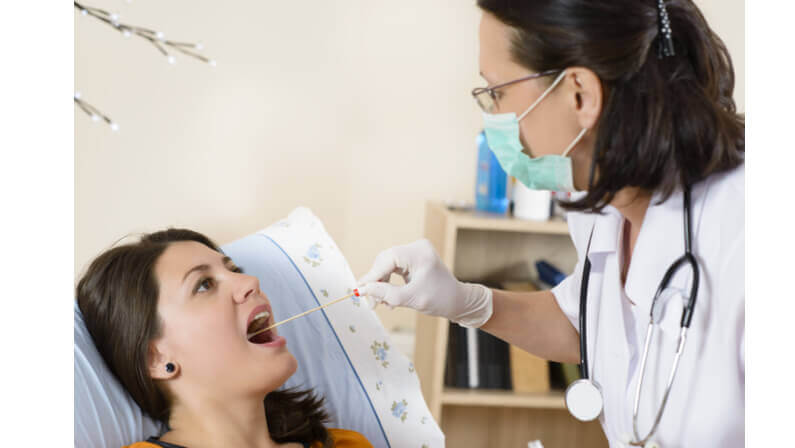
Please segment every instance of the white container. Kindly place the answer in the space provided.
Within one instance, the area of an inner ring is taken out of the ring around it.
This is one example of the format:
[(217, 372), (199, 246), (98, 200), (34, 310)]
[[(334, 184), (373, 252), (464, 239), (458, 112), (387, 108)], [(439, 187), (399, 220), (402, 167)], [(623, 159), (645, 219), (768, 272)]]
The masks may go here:
[(514, 185), (512, 198), (514, 203), (513, 214), (516, 218), (537, 221), (546, 221), (550, 219), (551, 207), (551, 191), (532, 190), (528, 188), (522, 183), (517, 181)]

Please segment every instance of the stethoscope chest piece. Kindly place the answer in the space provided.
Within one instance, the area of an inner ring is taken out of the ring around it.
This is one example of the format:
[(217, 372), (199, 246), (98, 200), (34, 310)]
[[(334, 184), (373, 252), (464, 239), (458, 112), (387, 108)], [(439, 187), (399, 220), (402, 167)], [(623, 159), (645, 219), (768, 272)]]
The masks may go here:
[(600, 416), (603, 410), (603, 397), (601, 389), (597, 382), (587, 379), (580, 379), (571, 383), (566, 390), (565, 395), (565, 400), (567, 408), (572, 415), (579, 420), (585, 422), (594, 420)]

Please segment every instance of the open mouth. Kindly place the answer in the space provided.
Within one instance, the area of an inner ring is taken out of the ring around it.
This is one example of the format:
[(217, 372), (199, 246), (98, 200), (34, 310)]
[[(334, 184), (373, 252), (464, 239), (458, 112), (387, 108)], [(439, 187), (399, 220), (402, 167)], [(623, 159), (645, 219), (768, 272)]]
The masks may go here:
[(273, 330), (268, 330), (261, 333), (261, 330), (271, 325), (271, 315), (268, 311), (264, 310), (259, 312), (249, 324), (247, 328), (248, 341), (255, 344), (265, 344), (273, 341), (275, 336)]

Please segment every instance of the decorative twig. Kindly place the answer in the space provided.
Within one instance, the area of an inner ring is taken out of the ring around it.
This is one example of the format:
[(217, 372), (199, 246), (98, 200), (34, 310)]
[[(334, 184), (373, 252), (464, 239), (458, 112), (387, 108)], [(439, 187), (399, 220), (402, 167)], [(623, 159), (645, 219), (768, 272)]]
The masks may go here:
[(110, 127), (114, 131), (118, 131), (119, 127), (117, 123), (113, 122), (110, 118), (97, 109), (97, 108), (82, 100), (80, 92), (75, 92), (74, 97), (74, 101), (77, 106), (87, 114), (91, 117), (92, 121), (98, 121), (102, 120), (106, 122)]
[(110, 26), (120, 32), (123, 36), (128, 37), (136, 35), (148, 41), (160, 51), (163, 55), (167, 57), (168, 62), (173, 64), (177, 61), (169, 54), (165, 47), (168, 47), (172, 49), (214, 66), (217, 65), (215, 61), (192, 51), (186, 50), (189, 48), (200, 52), (203, 48), (202, 43), (194, 43), (178, 42), (165, 39), (164, 33), (146, 28), (119, 22), (119, 15), (98, 8), (86, 6), (75, 0), (74, 5), (81, 14), (93, 17)]
[[(212, 66), (216, 66), (216, 61), (195, 52), (203, 50), (203, 45), (199, 43), (178, 42), (165, 39), (164, 33), (146, 28), (119, 22), (119, 14), (109, 12), (99, 8), (86, 6), (74, 0), (74, 7), (84, 16), (91, 16), (117, 30), (125, 37), (136, 35), (150, 42), (160, 53), (164, 55), (170, 64), (176, 64), (176, 58), (166, 49), (169, 48), (206, 63)], [(97, 109), (80, 99), (80, 93), (76, 92), (74, 98), (75, 103), (95, 121), (103, 120), (109, 124), (114, 131), (118, 129), (118, 125)]]

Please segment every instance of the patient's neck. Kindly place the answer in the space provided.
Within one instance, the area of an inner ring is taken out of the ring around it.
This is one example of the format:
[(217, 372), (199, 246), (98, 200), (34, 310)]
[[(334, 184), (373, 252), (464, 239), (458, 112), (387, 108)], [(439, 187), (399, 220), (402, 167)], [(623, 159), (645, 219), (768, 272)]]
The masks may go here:
[(249, 448), (271, 448), (281, 446), (272, 440), (269, 433), (263, 400), (254, 398), (233, 400), (227, 399), (213, 399), (205, 396), (179, 400), (172, 408), (169, 423), (171, 430), (161, 437), (162, 441), (193, 448), (231, 446)]

